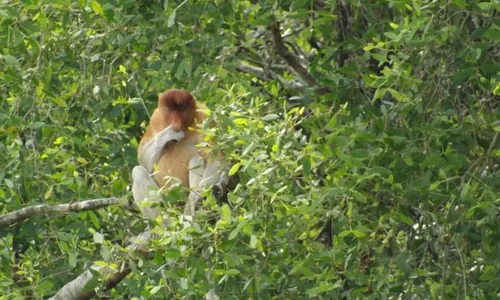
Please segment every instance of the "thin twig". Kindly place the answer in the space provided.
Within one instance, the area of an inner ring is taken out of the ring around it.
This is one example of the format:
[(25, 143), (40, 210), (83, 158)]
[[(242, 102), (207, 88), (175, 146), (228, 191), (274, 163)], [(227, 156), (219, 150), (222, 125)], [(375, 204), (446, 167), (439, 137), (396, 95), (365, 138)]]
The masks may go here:
[(254, 75), (259, 79), (265, 81), (278, 80), (282, 84), (285, 89), (290, 90), (301, 91), (304, 89), (304, 85), (297, 81), (286, 80), (277, 74), (271, 69), (265, 70), (261, 68), (249, 65), (244, 63), (240, 63), (236, 68), (238, 71)]
[(499, 134), (499, 132), (495, 132), (495, 133), (486, 153), (478, 158), (474, 161), (463, 175), (461, 180), (462, 182), (462, 184), (465, 180), (467, 175), (479, 164), (482, 159), (489, 157), (489, 156), (491, 153), (496, 144), (497, 139)]

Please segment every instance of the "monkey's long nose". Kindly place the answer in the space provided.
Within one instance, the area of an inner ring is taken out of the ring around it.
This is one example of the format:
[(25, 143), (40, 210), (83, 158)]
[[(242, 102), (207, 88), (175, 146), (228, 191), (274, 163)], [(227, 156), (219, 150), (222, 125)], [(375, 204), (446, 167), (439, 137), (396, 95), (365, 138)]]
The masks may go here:
[(181, 130), (182, 128), (182, 123), (179, 121), (174, 121), (170, 124), (172, 125), (172, 129), (177, 132)]

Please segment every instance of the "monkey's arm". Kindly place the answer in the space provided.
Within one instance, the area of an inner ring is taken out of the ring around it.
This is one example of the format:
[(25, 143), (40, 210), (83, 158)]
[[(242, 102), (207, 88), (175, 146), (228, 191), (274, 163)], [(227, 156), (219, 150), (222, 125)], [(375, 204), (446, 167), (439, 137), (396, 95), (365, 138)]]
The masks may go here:
[(158, 161), (162, 153), (164, 146), (168, 143), (172, 141), (178, 141), (184, 137), (184, 131), (175, 132), (172, 128), (172, 126), (168, 126), (168, 127), (156, 134), (150, 139), (143, 144), (139, 146), (138, 153), (139, 153), (138, 158), (140, 165), (144, 167), (149, 173), (153, 173), (154, 166)]

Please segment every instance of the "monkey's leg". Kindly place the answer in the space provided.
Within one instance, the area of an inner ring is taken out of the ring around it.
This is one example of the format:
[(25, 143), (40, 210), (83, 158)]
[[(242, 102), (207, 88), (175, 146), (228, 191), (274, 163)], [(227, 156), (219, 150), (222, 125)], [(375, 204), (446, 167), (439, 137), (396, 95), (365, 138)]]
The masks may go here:
[(161, 155), (162, 151), (166, 144), (172, 141), (178, 141), (182, 139), (184, 135), (184, 131), (175, 132), (172, 128), (172, 126), (168, 126), (167, 128), (158, 133), (151, 139), (145, 143), (143, 147), (139, 151), (139, 161), (140, 165), (144, 167), (149, 173), (153, 173), (154, 166), (158, 161)]
[(196, 155), (190, 160), (189, 165), (189, 185), (191, 189), (196, 188), (199, 186), (201, 179), (202, 181), (204, 170), (205, 172), (205, 164), (202, 157), (198, 155)]
[[(199, 161), (195, 156), (190, 162), (190, 184), (191, 191), (188, 198), (188, 202), (186, 204), (184, 212), (185, 215), (194, 216), (195, 212), (196, 204), (200, 201), (201, 197), (201, 193), (206, 186), (210, 187), (219, 182), (221, 174), (222, 169), (221, 162), (216, 160), (208, 162), (206, 166), (203, 167), (203, 160)], [(193, 166), (200, 165), (202, 166), (196, 169), (191, 168), (192, 164)], [(191, 184), (191, 175), (197, 179), (193, 181), (193, 184)], [(193, 172), (197, 169), (196, 173)]]
[[(201, 198), (202, 187), (201, 182), (203, 181), (209, 184), (213, 184), (218, 183), (219, 179), (214, 177), (208, 178), (204, 178), (204, 175), (214, 171), (218, 167), (213, 163), (207, 164), (207, 168), (205, 168), (205, 164), (203, 159), (198, 155), (190, 159), (189, 168), (189, 182), (191, 190), (185, 207), (184, 214), (193, 217), (195, 213), (195, 207), (197, 203)], [(210, 300), (215, 300), (219, 299), (219, 298), (215, 291), (215, 288), (211, 288), (205, 295), (205, 299)], [(210, 283), (214, 283), (214, 281), (208, 273), (208, 279)], [(211, 182), (216, 181), (213, 183)]]
[(203, 177), (203, 174), (205, 170), (205, 164), (202, 157), (197, 155), (190, 160), (189, 165), (189, 186), (191, 190), (189, 194), (187, 204), (186, 202), (184, 213), (185, 215), (194, 216), (195, 205), (198, 200), (200, 196), (199, 185)]
[[(151, 206), (161, 202), (162, 199), (159, 193), (158, 187), (156, 183), (149, 173), (144, 167), (140, 166), (135, 166), (132, 172), (132, 178), (133, 182), (132, 191), (135, 203), (139, 208), (145, 217), (151, 220), (156, 220), (160, 212), (158, 208)], [(168, 220), (162, 216), (162, 221), (164, 225), (168, 224)]]
[(209, 161), (206, 166), (203, 175), (202, 179), (200, 183), (200, 187), (208, 186), (212, 186), (218, 183), (220, 179), (222, 170), (223, 170), (222, 163), (222, 162), (218, 160), (213, 160), (215, 161)]

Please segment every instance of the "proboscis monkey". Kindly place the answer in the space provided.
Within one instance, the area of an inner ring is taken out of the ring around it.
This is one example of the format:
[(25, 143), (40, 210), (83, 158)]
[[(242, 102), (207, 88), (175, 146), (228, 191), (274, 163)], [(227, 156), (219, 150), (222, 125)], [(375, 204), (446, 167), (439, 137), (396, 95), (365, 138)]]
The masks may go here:
[[(207, 185), (211, 186), (218, 182), (222, 168), (220, 158), (213, 159), (198, 149), (196, 145), (204, 139), (203, 134), (197, 131), (197, 127), (206, 119), (205, 106), (194, 98), (192, 94), (187, 91), (178, 89), (171, 89), (159, 95), (158, 106), (151, 117), (150, 123), (138, 146), (138, 158), (140, 165), (133, 168), (132, 176), (133, 184), (132, 191), (136, 203), (146, 217), (155, 220), (160, 212), (151, 205), (162, 200), (159, 194), (159, 187), (172, 184), (170, 177), (176, 178), (181, 181), (183, 185), (192, 189), (185, 207), (184, 214), (193, 216), (196, 203), (196, 195)], [(158, 171), (153, 173), (155, 164), (158, 164)]]

